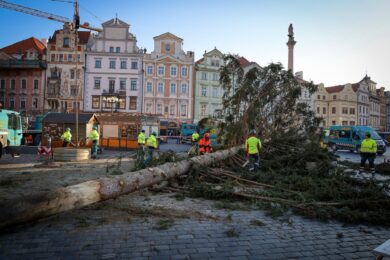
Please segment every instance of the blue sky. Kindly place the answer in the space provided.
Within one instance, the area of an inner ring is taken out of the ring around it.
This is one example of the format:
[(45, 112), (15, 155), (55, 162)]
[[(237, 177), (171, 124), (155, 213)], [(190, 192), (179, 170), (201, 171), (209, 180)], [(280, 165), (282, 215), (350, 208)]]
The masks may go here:
[[(259, 0), (115, 0), (80, 0), (80, 9), (81, 21), (87, 21), (94, 26), (100, 26), (101, 21), (88, 12), (91, 12), (104, 21), (111, 19), (117, 13), (118, 17), (131, 25), (130, 30), (137, 36), (138, 46), (147, 48), (149, 53), (153, 47), (153, 37), (168, 31), (184, 39), (184, 51), (195, 51), (196, 60), (201, 58), (205, 50), (209, 51), (215, 46), (223, 52), (239, 54), (263, 66), (273, 62), (280, 62), (287, 66), (287, 29), (289, 24), (293, 22), (296, 42), (295, 51), (295, 71), (303, 71), (305, 79), (312, 80), (316, 83), (323, 83), (327, 86), (358, 82), (367, 73), (374, 81), (390, 90), (390, 17), (390, 0)], [(20, 40), (33, 36), (40, 39), (49, 37), (55, 29), (61, 29), (61, 23), (9, 10), (0, 9), (0, 48)], [(8, 0), (8, 1), (71, 18), (73, 13), (71, 4), (46, 0)]]

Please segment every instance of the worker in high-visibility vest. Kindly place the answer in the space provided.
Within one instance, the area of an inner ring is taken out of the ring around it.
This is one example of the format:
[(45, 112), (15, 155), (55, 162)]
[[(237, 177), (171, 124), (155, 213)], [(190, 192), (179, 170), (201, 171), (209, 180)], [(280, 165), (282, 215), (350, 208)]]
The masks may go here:
[(194, 147), (195, 145), (195, 152), (198, 156), (199, 152), (199, 144), (198, 142), (200, 137), (199, 133), (195, 130), (191, 137), (191, 140)]
[(258, 169), (260, 164), (260, 158), (259, 153), (262, 145), (260, 140), (256, 136), (256, 130), (251, 130), (248, 138), (246, 141), (245, 145), (246, 149), (246, 153), (249, 158), (250, 168), (248, 170), (253, 171)]
[(138, 144), (139, 148), (144, 149), (145, 143), (145, 130), (142, 129), (140, 133), (138, 135)]
[(89, 133), (88, 139), (92, 140), (91, 153), (91, 158), (95, 159), (97, 155), (97, 147), (99, 140), (99, 134), (96, 126), (93, 126), (93, 130)]
[(203, 138), (199, 141), (200, 154), (202, 155), (206, 153), (211, 153), (213, 152), (212, 143), (211, 145), (210, 135), (209, 133), (205, 133)]
[(153, 153), (155, 149), (157, 149), (158, 146), (156, 137), (156, 133), (154, 131), (149, 137), (146, 142), (146, 145), (148, 149), (148, 155), (145, 162), (145, 165), (147, 165), (151, 163), (153, 159)]
[(72, 136), (71, 131), (71, 129), (70, 128), (66, 128), (66, 131), (62, 134), (61, 138), (63, 141), (62, 147), (67, 147), (68, 145), (71, 141)]
[(361, 163), (360, 168), (363, 169), (365, 164), (368, 159), (369, 163), (369, 166), (370, 170), (374, 172), (375, 170), (374, 163), (375, 157), (376, 159), (377, 148), (377, 144), (375, 140), (371, 139), (371, 133), (367, 132), (364, 139), (361, 144), (360, 152), (361, 158)]

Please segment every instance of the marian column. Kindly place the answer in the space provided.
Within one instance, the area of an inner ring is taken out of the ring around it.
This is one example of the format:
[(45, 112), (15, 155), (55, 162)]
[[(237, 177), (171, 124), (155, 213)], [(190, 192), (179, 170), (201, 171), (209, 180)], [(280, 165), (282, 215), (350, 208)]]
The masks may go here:
[(294, 73), (294, 47), (296, 43), (296, 42), (294, 39), (294, 35), (293, 28), (292, 24), (290, 24), (288, 30), (288, 36), (289, 38), (287, 43), (288, 49), (288, 70), (291, 70), (292, 73)]

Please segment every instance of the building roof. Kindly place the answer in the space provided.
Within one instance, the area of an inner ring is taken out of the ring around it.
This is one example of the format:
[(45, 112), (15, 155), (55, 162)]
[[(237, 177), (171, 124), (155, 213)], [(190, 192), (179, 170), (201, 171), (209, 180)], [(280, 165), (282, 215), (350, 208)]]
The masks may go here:
[(204, 60), (204, 58), (203, 58), (199, 59), (199, 60), (195, 62), (195, 64), (199, 64), (203, 62)]
[(103, 27), (108, 26), (114, 26), (125, 27), (129, 27), (130, 25), (123, 21), (117, 18), (113, 18), (103, 23), (102, 24)]
[(41, 41), (33, 37), (30, 37), (30, 38), (20, 41), (0, 49), (1, 52), (4, 52), (10, 55), (15, 54), (23, 54), (27, 51), (31, 49), (33, 49), (37, 50), (40, 55), (46, 54), (45, 53), (46, 48), (45, 46)]
[(167, 33), (164, 33), (160, 35), (156, 36), (153, 38), (154, 40), (166, 38), (173, 38), (180, 41), (183, 41), (183, 39), (169, 32), (165, 32)]
[(142, 117), (141, 113), (97, 113), (96, 116), (100, 122), (104, 124), (106, 122), (119, 122), (132, 124), (133, 123), (139, 123)]
[(339, 85), (335, 86), (327, 87), (324, 89), (329, 93), (336, 93), (342, 91), (344, 89), (344, 85)]
[[(87, 44), (88, 41), (90, 36), (90, 31), (78, 31), (78, 38), (79, 44)], [(56, 36), (61, 30), (57, 30), (53, 33), (52, 37), (49, 38), (48, 43), (53, 44), (57, 43), (56, 42)]]
[(354, 92), (357, 92), (358, 88), (359, 90), (360, 84), (361, 83), (354, 83), (353, 85), (352, 83), (352, 88)]
[(378, 84), (372, 80), (371, 77), (370, 77), (366, 74), (364, 78), (360, 81), (357, 83), (360, 83), (364, 81), (370, 82), (376, 84)]
[(239, 63), (242, 67), (246, 67), (252, 64), (252, 63), (248, 61), (245, 57), (241, 57), (237, 58), (237, 59)]
[[(66, 124), (76, 123), (76, 114), (72, 113), (57, 113), (51, 112), (46, 115), (42, 120), (43, 123), (68, 123)], [(78, 116), (78, 122), (81, 124), (85, 124), (89, 122), (96, 115), (93, 113), (80, 113)]]

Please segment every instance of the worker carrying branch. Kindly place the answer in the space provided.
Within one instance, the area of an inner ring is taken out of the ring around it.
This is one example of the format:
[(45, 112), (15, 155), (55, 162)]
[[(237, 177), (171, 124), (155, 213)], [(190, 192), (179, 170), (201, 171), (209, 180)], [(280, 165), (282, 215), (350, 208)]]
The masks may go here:
[(251, 130), (248, 138), (246, 141), (245, 145), (246, 149), (246, 153), (249, 158), (250, 167), (249, 170), (252, 171), (259, 169), (260, 163), (260, 158), (259, 153), (262, 146), (261, 141), (256, 136), (256, 130)]
[(211, 153), (213, 152), (212, 143), (211, 145), (210, 135), (209, 133), (205, 133), (204, 137), (199, 141), (200, 154), (202, 155), (207, 153)]

